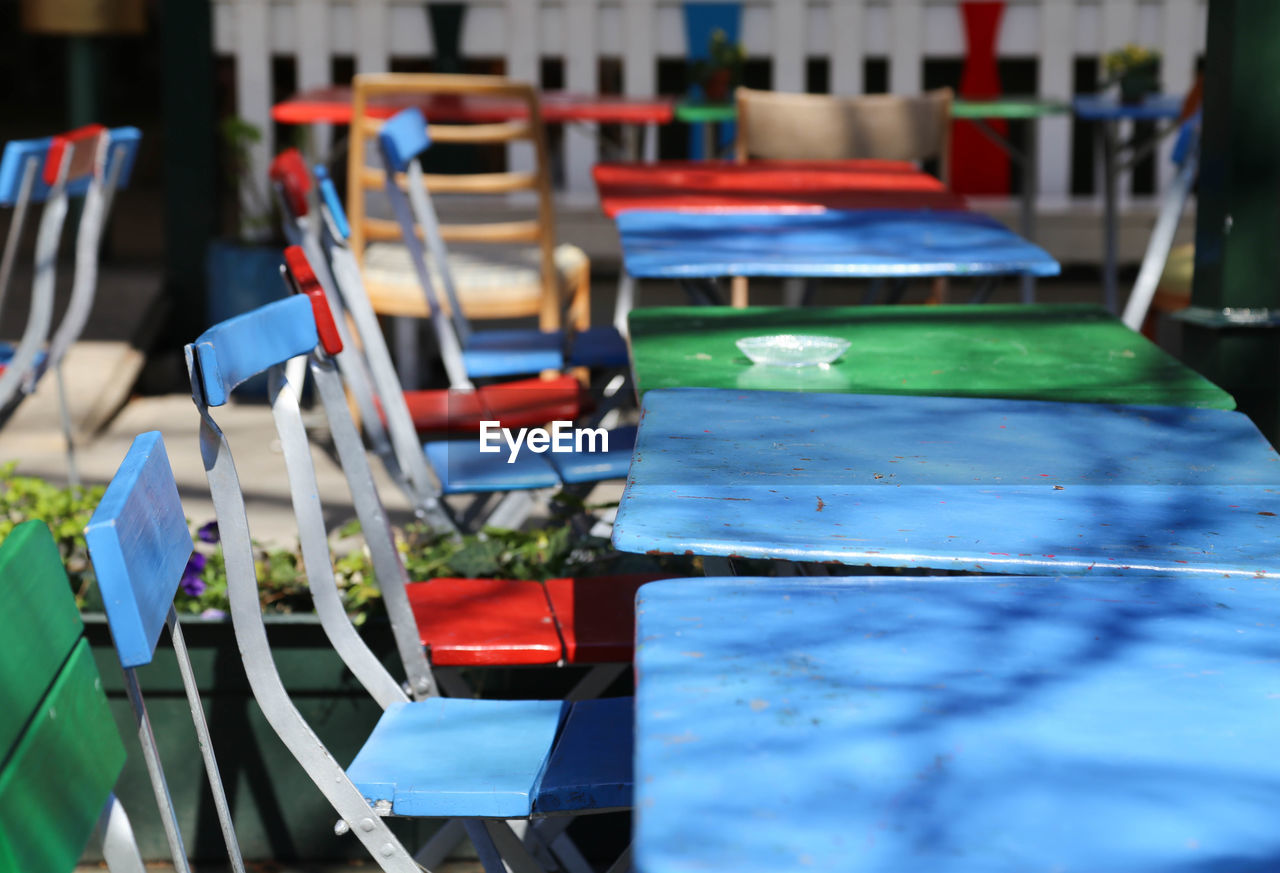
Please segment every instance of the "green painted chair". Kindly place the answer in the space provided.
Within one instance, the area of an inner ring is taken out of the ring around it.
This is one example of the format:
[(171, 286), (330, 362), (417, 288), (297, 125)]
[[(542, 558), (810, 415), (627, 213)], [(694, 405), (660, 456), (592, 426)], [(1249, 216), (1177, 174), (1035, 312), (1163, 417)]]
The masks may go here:
[(73, 870), (95, 832), (112, 873), (143, 873), (143, 867), (128, 819), (112, 792), (125, 760), (125, 749), (115, 725), (56, 544), (44, 522), (30, 521), (16, 527), (0, 546), (0, 589), (7, 600), (0, 626), (0, 740), (0, 871), (58, 873)]

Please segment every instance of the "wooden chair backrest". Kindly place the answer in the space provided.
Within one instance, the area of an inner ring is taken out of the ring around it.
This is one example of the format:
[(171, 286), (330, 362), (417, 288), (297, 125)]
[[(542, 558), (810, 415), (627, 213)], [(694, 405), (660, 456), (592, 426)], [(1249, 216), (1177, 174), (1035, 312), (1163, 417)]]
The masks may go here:
[(31, 520), (16, 527), (0, 546), (0, 588), (7, 602), (0, 621), (0, 749), (0, 870), (62, 872), (74, 869), (124, 765), (125, 750), (108, 705), (57, 547), (45, 523)]
[[(419, 105), (428, 121), (428, 130), (432, 143), (500, 145), (523, 141), (531, 143), (536, 158), (532, 171), (425, 174), (425, 183), (430, 194), (503, 195), (524, 190), (536, 193), (536, 218), (493, 222), (441, 223), (444, 242), (536, 245), (540, 250), (543, 300), (558, 301), (558, 282), (553, 255), (556, 243), (555, 220), (545, 126), (542, 117), (538, 92), (533, 86), (501, 77), (454, 74), (359, 74), (354, 78), (351, 135), (349, 147), (347, 209), (350, 226), (350, 247), (360, 263), (367, 243), (402, 238), (396, 221), (367, 215), (367, 191), (383, 189), (386, 179), (379, 160), (370, 161), (369, 156), (378, 154), (375, 139), (385, 120), (408, 106)], [(432, 108), (444, 101), (470, 99), (503, 108), (498, 114), (511, 116), (507, 120), (470, 123), (432, 123)]]
[(850, 97), (827, 95), (786, 93), (739, 88), (736, 93), (738, 116), (736, 156), (739, 161), (754, 159), (791, 160), (832, 160), (855, 158), (938, 162), (939, 177), (947, 181), (948, 171), (952, 90), (946, 87), (915, 96), (881, 94)]

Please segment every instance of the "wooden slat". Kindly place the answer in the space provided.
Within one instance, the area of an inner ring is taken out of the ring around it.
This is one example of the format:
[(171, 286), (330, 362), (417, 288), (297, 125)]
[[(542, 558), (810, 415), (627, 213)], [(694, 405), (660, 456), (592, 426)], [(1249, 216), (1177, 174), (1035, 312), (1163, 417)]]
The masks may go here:
[[(423, 174), (424, 181), (431, 193), (498, 194), (537, 189), (537, 177), (531, 173), (484, 173), (459, 175), (439, 174)], [(361, 173), (361, 182), (366, 188), (381, 189), (385, 182), (385, 172), (369, 166)], [(397, 183), (402, 190), (407, 190), (407, 178), (405, 174), (397, 174)]]
[[(533, 131), (528, 122), (523, 120), (512, 120), (503, 122), (472, 124), (428, 125), (428, 132), (433, 142), (452, 143), (481, 144), (507, 143), (533, 139)], [(366, 135), (374, 138), (382, 127), (383, 119), (365, 117), (360, 126)], [(412, 104), (406, 100), (406, 106)]]
[[(102, 808), (123, 767), (126, 753), (112, 717), (87, 640), (82, 638), (0, 773), (0, 870), (63, 873), (72, 870), (83, 851)], [(6, 684), (14, 674), (4, 674)]]
[(41, 521), (29, 521), (15, 528), (0, 547), (0, 588), (5, 604), (0, 621), (0, 724), (0, 761), (7, 756), (82, 632), (82, 624), (59, 553), (47, 526)]
[[(468, 225), (451, 224), (441, 226), (442, 236), (446, 242), (504, 243), (536, 243), (540, 238), (538, 226), (534, 220)], [(370, 241), (383, 240), (398, 240), (402, 238), (399, 224), (390, 220), (369, 218), (363, 223), (366, 239)]]

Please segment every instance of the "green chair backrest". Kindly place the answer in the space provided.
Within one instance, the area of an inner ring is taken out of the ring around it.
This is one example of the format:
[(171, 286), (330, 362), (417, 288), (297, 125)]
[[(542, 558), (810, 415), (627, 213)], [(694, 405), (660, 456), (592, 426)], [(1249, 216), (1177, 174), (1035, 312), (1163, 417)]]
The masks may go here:
[(0, 591), (5, 607), (0, 613), (0, 666), (0, 871), (35, 871), (61, 873), (75, 868), (124, 764), (125, 750), (110, 711), (56, 544), (44, 522), (30, 521), (17, 526), (0, 545)]

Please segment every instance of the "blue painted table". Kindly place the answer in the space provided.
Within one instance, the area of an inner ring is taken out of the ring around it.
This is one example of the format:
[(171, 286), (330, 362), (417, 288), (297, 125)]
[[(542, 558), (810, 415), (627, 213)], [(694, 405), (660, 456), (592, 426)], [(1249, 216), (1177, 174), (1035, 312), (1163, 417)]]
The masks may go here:
[(1129, 873), (1260, 873), (1280, 866), (1280, 755), (1280, 685), (1274, 638), (1280, 623), (1280, 591), (1274, 581), (1128, 578), (898, 578), (673, 580), (643, 586), (637, 602), (635, 861), (639, 873), (823, 871), (973, 873), (1044, 871), (1125, 871)]
[(1104, 188), (1104, 262), (1103, 266), (1104, 288), (1104, 303), (1113, 314), (1117, 312), (1117, 233), (1116, 226), (1117, 204), (1117, 180), (1123, 151), (1128, 153), (1123, 165), (1130, 166), (1154, 148), (1162, 131), (1153, 136), (1141, 138), (1135, 137), (1123, 145), (1118, 141), (1117, 124), (1127, 121), (1173, 121), (1182, 114), (1183, 98), (1169, 95), (1153, 95), (1138, 103), (1123, 103), (1113, 95), (1083, 95), (1073, 98), (1072, 107), (1078, 120), (1095, 122), (1095, 143), (1102, 160)]
[(1179, 573), (1280, 576), (1280, 458), (1243, 413), (1219, 410), (945, 397), (805, 393), (694, 388), (655, 390), (645, 394), (635, 452), (613, 532), (615, 547), (629, 551), (1021, 573)]
[(1056, 275), (1061, 267), (1049, 254), (987, 216), (963, 211), (868, 209), (795, 212), (714, 212), (624, 211), (617, 216), (625, 267), (630, 276), (641, 278), (702, 279), (726, 276), (827, 277), (993, 276), (1011, 274)]

